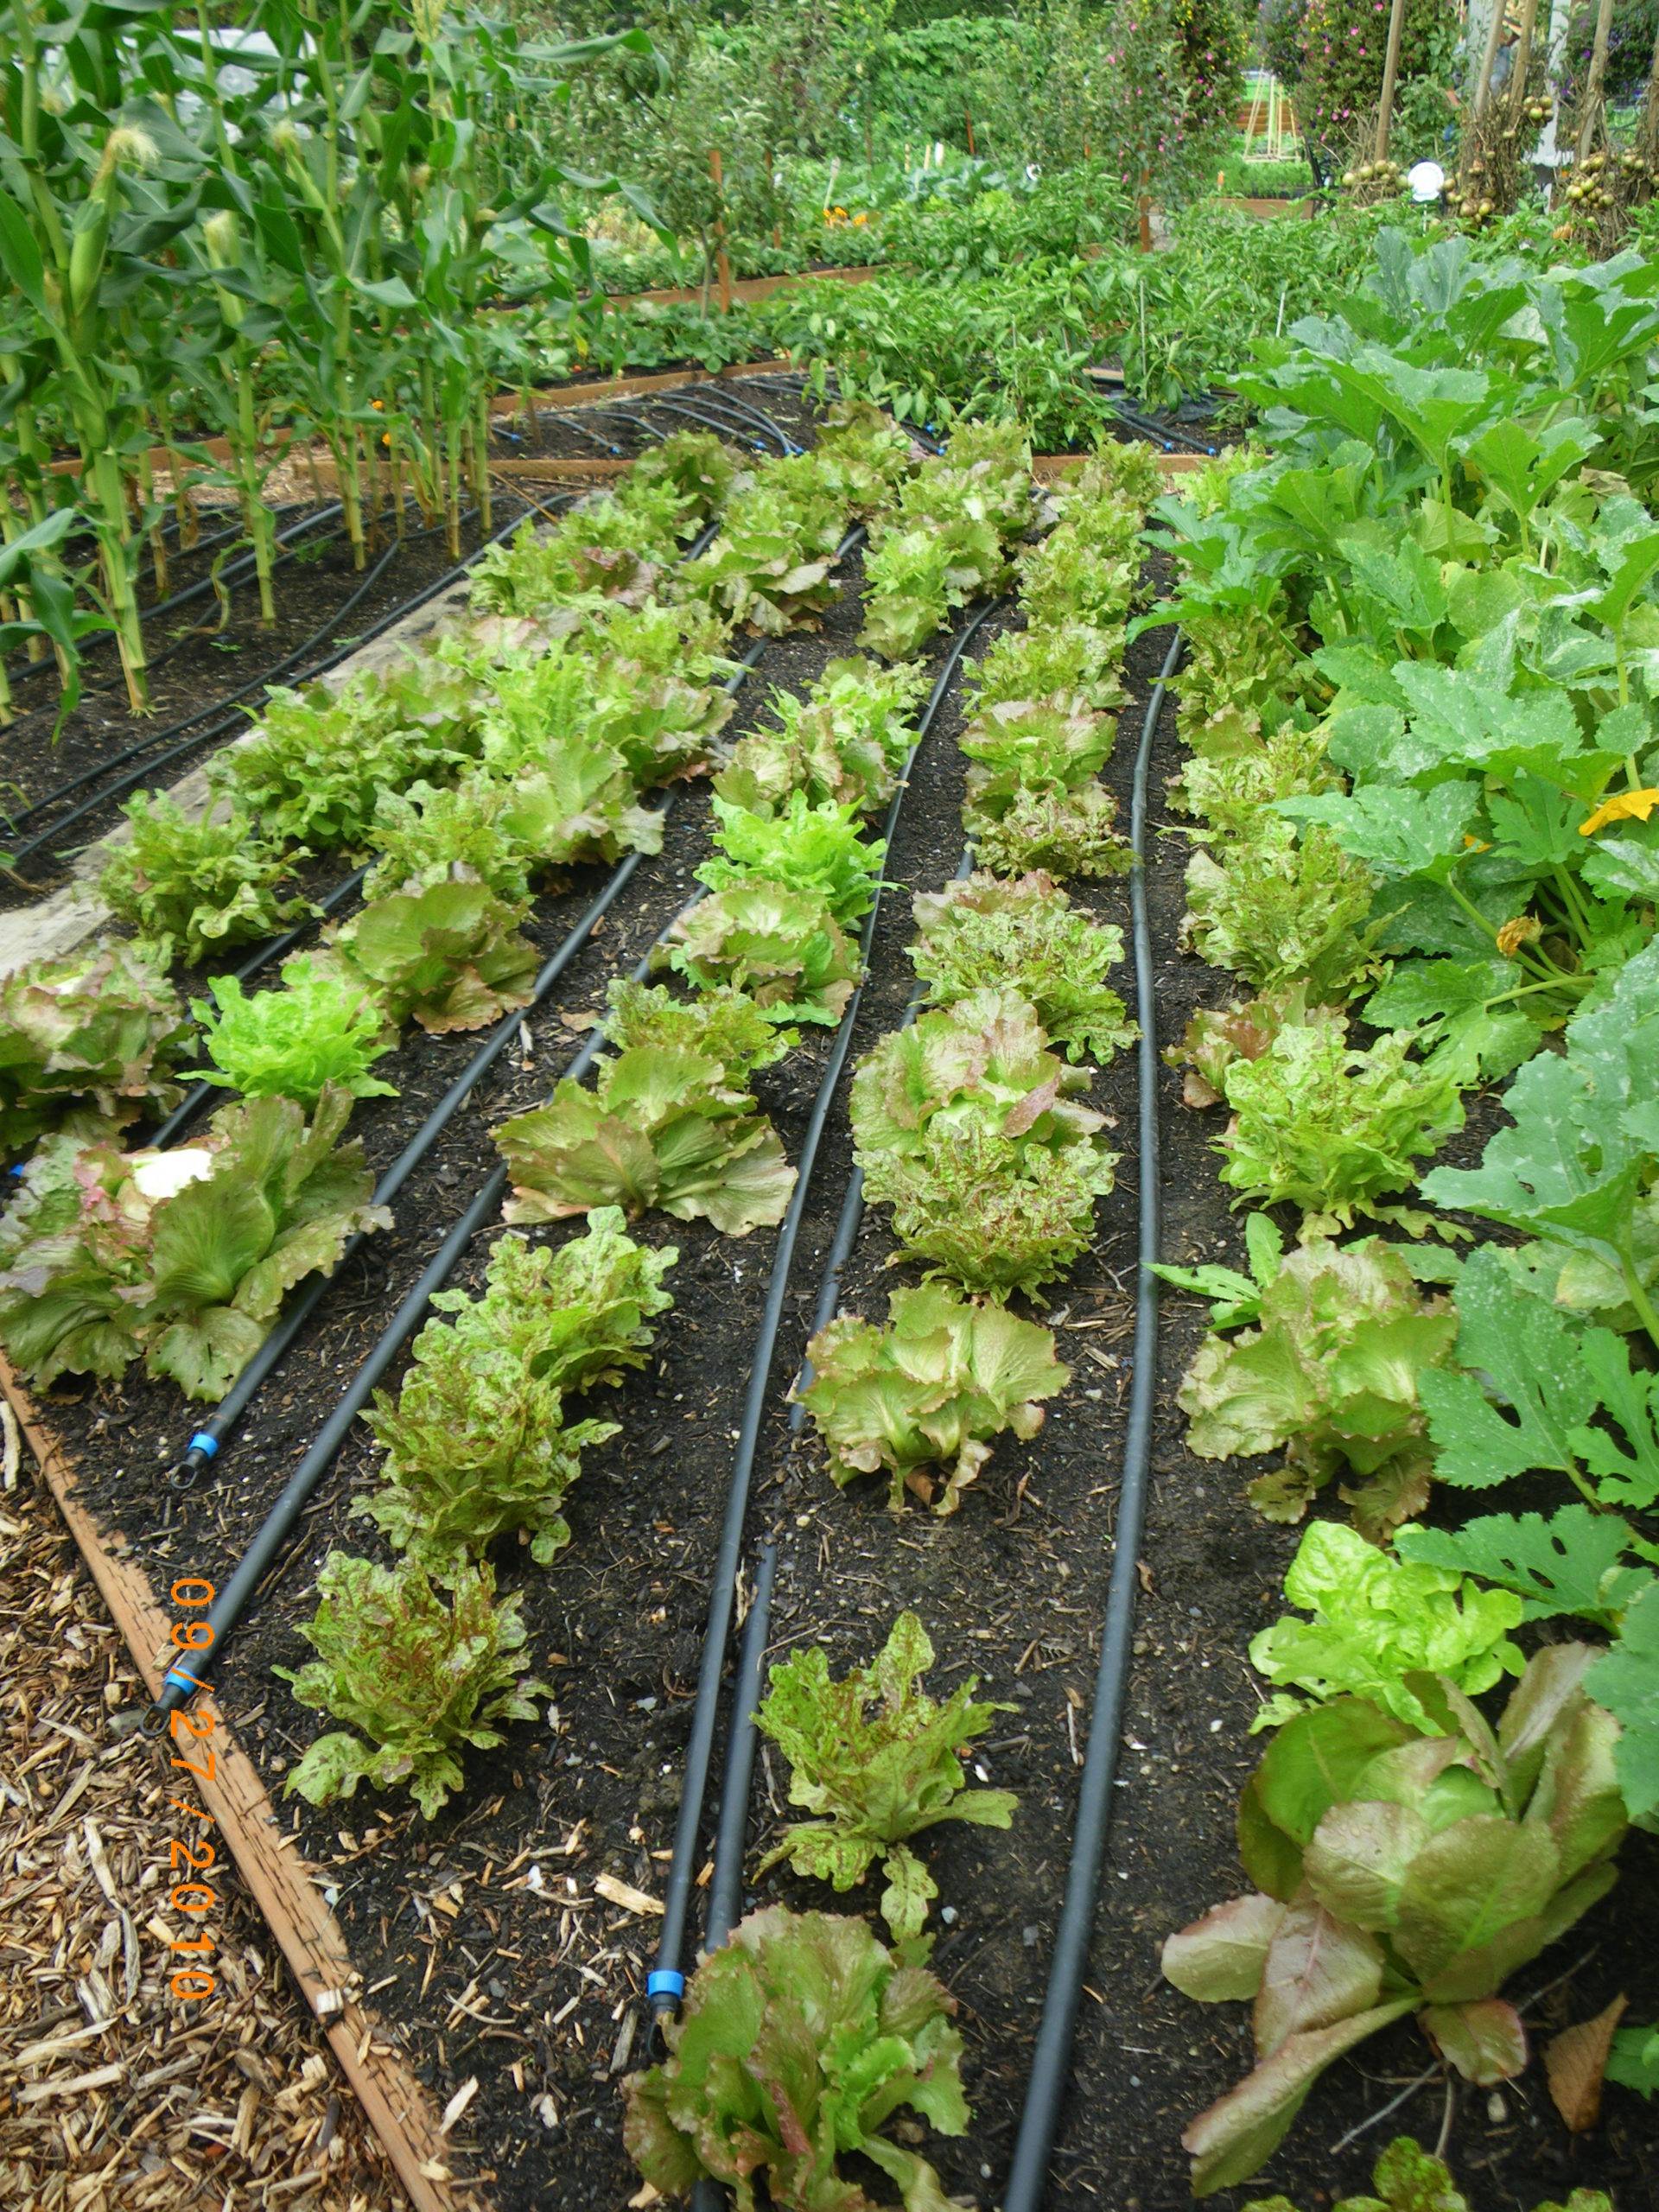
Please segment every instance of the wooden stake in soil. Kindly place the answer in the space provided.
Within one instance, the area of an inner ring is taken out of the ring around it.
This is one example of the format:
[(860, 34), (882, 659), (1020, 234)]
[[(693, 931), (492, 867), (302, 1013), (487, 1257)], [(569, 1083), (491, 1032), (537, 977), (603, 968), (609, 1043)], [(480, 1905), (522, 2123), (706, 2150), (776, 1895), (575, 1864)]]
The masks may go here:
[(1581, 164), (1592, 149), (1601, 108), (1601, 95), (1605, 70), (1614, 0), (1600, 0), (1597, 18), (1592, 57), (1586, 83), (1576, 150), (1577, 162)]
[(1405, 0), (1392, 0), (1387, 40), (1373, 159), (1380, 162), (1387, 158), (1405, 11)]
[(1490, 98), (1491, 81), (1505, 22), (1505, 10), (1501, 0), (1495, 0), (1467, 124), (1463, 131), (1459, 166), (1459, 189), (1466, 184)]
[(1152, 238), (1150, 219), (1149, 168), (1143, 165), (1141, 174), (1141, 187), (1138, 207), (1140, 249), (1145, 253), (1152, 251)]
[(732, 277), (726, 243), (726, 228), (723, 193), (723, 162), (721, 150), (715, 147), (710, 150), (709, 160), (709, 172), (716, 194), (716, 211), (714, 226), (714, 232), (716, 243), (716, 270), (721, 314), (729, 314), (732, 307)]
[(972, 117), (968, 105), (964, 100), (963, 111), (968, 151), (970, 156), (976, 155), (976, 146)]
[(1507, 120), (1511, 127), (1518, 128), (1527, 98), (1527, 79), (1530, 70), (1532, 45), (1537, 10), (1537, 0), (1523, 0), (1506, 104)]

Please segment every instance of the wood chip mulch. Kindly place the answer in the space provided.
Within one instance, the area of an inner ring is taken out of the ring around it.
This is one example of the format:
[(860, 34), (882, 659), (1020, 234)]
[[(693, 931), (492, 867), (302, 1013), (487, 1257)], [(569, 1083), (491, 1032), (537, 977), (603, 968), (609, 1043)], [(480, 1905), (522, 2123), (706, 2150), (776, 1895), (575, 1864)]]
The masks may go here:
[[(406, 2200), (232, 1866), (213, 1870), (219, 1903), (210, 1922), (193, 1923), (170, 1907), (172, 1843), (185, 1834), (153, 1747), (111, 1721), (136, 1716), (143, 1701), (139, 1677), (45, 1488), (11, 1432), (0, 1437), (0, 2203), (47, 2212), (406, 2212)], [(197, 2003), (180, 2002), (168, 1986), (181, 1960), (166, 1946), (206, 1925), (214, 1936), (217, 1989)]]

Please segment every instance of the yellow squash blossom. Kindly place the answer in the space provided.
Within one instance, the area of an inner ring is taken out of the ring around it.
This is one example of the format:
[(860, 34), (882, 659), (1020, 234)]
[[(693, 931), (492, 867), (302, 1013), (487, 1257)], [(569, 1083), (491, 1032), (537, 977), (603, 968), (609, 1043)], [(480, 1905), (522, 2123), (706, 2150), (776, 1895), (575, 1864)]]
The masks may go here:
[(1659, 789), (1648, 787), (1625, 791), (1603, 801), (1579, 826), (1580, 835), (1588, 836), (1611, 822), (1631, 818), (1649, 819), (1655, 807), (1659, 804)]

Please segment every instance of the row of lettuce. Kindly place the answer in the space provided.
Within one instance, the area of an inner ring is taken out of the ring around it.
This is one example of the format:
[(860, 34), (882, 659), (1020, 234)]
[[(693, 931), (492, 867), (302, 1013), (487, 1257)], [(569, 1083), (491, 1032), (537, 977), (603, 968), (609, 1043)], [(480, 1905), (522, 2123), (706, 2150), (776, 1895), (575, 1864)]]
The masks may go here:
[[(1321, 2071), (1369, 2036), (1411, 2014), (1452, 2074), (1490, 2089), (1527, 2065), (1527, 2027), (1504, 1988), (1609, 1891), (1629, 1824), (1659, 1826), (1659, 1405), (1652, 1360), (1659, 1344), (1659, 938), (1658, 531), (1649, 505), (1659, 461), (1648, 364), (1659, 334), (1659, 269), (1635, 258), (1547, 275), (1386, 235), (1366, 283), (1328, 318), (1300, 325), (1245, 384), (1268, 436), (1160, 506), (1189, 653), (1179, 689), (1187, 759), (1170, 796), (1190, 825), (1187, 933), (1192, 950), (1246, 988), (1196, 1019), (1172, 1053), (1195, 1109), (1227, 1109), (1213, 1148), (1246, 1221), (1249, 1273), (1212, 1266), (1161, 1271), (1212, 1300), (1211, 1327), (1179, 1389), (1192, 1450), (1207, 1459), (1283, 1453), (1244, 1493), (1257, 1513), (1288, 1524), (1335, 1497), (1351, 1516), (1310, 1522), (1284, 1582), (1291, 1610), (1253, 1640), (1271, 1742), (1240, 1803), (1238, 1843), (1254, 1892), (1218, 1906), (1165, 1947), (1166, 1975), (1200, 2001), (1251, 1999), (1255, 2066), (1185, 2131), (1200, 2195), (1245, 2180), (1274, 2152)], [(1659, 2087), (1659, 2033), (1617, 2026), (1622, 2001), (1582, 2031), (1588, 2081), (1556, 2094), (1569, 2127), (1592, 2125), (1603, 2072), (1636, 2089)], [(1465, 1128), (1471, 1098), (1488, 1136), (1457, 1165), (1425, 1165)]]

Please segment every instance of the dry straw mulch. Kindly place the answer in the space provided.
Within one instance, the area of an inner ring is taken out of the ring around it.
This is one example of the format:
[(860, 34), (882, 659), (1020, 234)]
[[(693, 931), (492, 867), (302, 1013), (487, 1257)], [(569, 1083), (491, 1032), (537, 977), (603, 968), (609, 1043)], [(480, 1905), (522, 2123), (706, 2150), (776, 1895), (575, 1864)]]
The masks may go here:
[[(192, 1923), (169, 1907), (174, 1840), (214, 1834), (173, 1810), (157, 1752), (121, 1721), (140, 1710), (143, 1687), (119, 1637), (9, 1420), (0, 1438), (0, 2204), (31, 2212), (405, 2212), (406, 2200), (230, 1865), (213, 1870), (220, 1904), (207, 1922)], [(175, 1999), (168, 1982), (181, 1961), (167, 1942), (205, 1928), (214, 1935), (218, 1989), (195, 2004)]]

